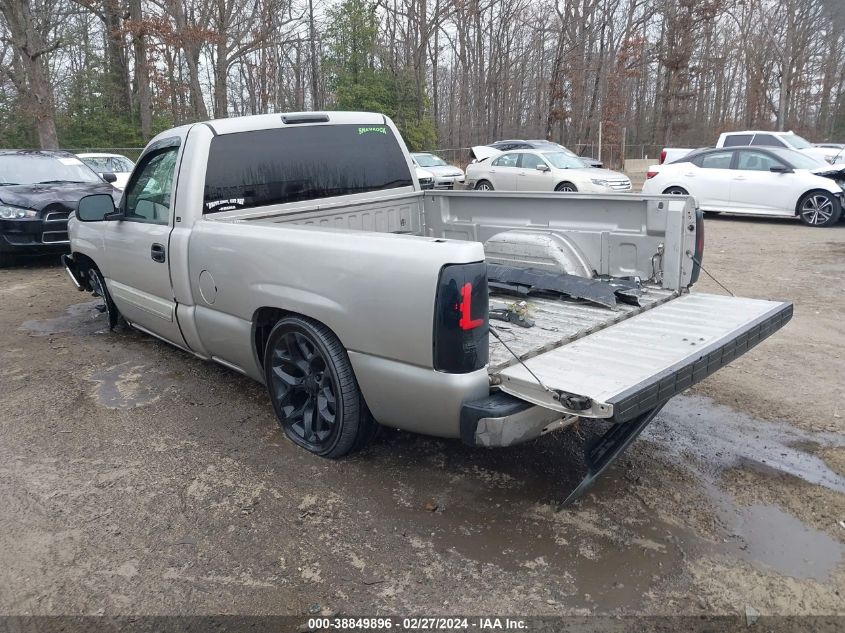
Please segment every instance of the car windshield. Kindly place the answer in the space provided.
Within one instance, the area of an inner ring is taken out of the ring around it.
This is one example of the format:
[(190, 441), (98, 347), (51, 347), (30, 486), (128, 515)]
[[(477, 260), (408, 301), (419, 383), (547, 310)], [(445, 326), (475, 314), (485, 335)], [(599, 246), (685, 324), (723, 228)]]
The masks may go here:
[(419, 166), (424, 167), (447, 166), (448, 164), (442, 159), (434, 155), (430, 154), (415, 154), (414, 157), (416, 161)]
[(782, 140), (795, 149), (801, 150), (812, 147), (812, 146), (808, 141), (801, 137), (793, 133), (781, 135)]
[(107, 157), (82, 157), (81, 160), (92, 169), (98, 172), (131, 172), (135, 165), (127, 158), (120, 156), (109, 156)]
[(79, 159), (71, 156), (56, 156), (40, 154), (9, 154), (0, 156), (0, 182), (7, 184), (22, 184), (26, 185), (44, 183), (67, 182), (92, 183), (102, 182), (98, 176)]
[(830, 166), (826, 162), (822, 160), (797, 151), (790, 150), (783, 148), (767, 148), (792, 167), (796, 169), (814, 169), (823, 166)]
[(568, 154), (563, 151), (556, 151), (552, 152), (544, 152), (543, 157), (554, 167), (560, 169), (577, 169), (584, 168), (586, 165), (581, 159), (573, 155)]

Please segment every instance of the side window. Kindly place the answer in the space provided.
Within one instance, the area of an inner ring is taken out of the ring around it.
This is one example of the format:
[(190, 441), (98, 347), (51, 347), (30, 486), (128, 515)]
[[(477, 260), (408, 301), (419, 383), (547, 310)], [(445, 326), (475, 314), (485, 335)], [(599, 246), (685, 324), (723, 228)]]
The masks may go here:
[(492, 166), (499, 167), (516, 167), (519, 159), (519, 154), (510, 153), (498, 157), (493, 161)]
[(701, 156), (699, 166), (703, 168), (716, 169), (730, 169), (733, 152), (727, 151), (723, 152), (717, 152)]
[(724, 147), (747, 146), (751, 143), (752, 135), (748, 134), (737, 134), (726, 136), (724, 143)]
[(762, 152), (748, 151), (743, 151), (739, 153), (737, 169), (741, 170), (760, 171), (769, 171), (772, 166), (783, 166), (783, 163), (768, 154)]
[(169, 224), (172, 185), (175, 169), (178, 147), (169, 147), (151, 153), (143, 159), (141, 166), (129, 184), (125, 192), (125, 216), (127, 220), (160, 224)]
[(538, 155), (530, 153), (526, 153), (521, 155), (521, 167), (527, 169), (532, 170), (536, 170), (538, 166), (545, 163)]
[(785, 147), (785, 144), (779, 139), (773, 135), (769, 134), (756, 134), (751, 143), (752, 146), (764, 146)]

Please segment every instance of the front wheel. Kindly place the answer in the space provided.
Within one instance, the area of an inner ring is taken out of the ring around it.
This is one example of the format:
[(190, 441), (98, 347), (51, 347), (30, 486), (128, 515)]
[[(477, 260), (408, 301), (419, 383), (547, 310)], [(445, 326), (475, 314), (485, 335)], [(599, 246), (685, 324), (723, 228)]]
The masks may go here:
[(555, 192), (578, 192), (577, 187), (573, 184), (569, 182), (559, 183), (555, 188)]
[(841, 214), (841, 205), (837, 197), (828, 192), (820, 191), (815, 191), (807, 194), (799, 201), (798, 208), (799, 217), (804, 224), (815, 227), (828, 227), (838, 222)]
[(485, 180), (481, 180), (475, 185), (475, 190), (482, 191), (493, 191), (494, 189), (492, 185), (489, 181)]
[(317, 455), (329, 458), (339, 458), (362, 447), (373, 434), (374, 421), (368, 411), (357, 383), (346, 351), (337, 337), (324, 324), (302, 317), (292, 316), (283, 318), (275, 325), (268, 338), (264, 360), (265, 379), (272, 403), (279, 422), (288, 438), (296, 444)]
[(88, 281), (93, 295), (101, 298), (103, 304), (96, 306), (99, 311), (106, 314), (110, 329), (114, 329), (118, 322), (119, 312), (109, 292), (104, 278), (101, 272), (95, 267), (88, 268)]
[(679, 195), (688, 196), (689, 192), (683, 188), (675, 186), (676, 187), (671, 187), (662, 192), (665, 195)]

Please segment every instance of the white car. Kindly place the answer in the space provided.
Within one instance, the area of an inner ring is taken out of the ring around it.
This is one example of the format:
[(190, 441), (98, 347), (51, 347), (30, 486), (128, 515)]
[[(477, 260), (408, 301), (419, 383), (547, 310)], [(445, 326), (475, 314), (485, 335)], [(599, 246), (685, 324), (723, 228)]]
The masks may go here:
[(118, 189), (123, 190), (135, 165), (133, 161), (123, 155), (104, 153), (81, 153), (76, 155), (94, 171), (102, 177), (104, 173), (112, 173), (116, 176), (116, 180), (111, 184)]
[(421, 168), (415, 164), (415, 172), (420, 185), (420, 189), (433, 189), (435, 185), (435, 181), (434, 174), (431, 172)]
[(832, 164), (838, 157), (838, 150), (813, 145), (805, 139), (793, 132), (761, 131), (748, 130), (744, 131), (727, 132), (720, 134), (716, 144), (716, 148), (741, 147), (772, 147), (796, 150), (812, 157)]
[(538, 149), (500, 152), (486, 146), (471, 148), (478, 161), (468, 165), (466, 172), (466, 188), (487, 191), (491, 190), (506, 191), (545, 191), (607, 193), (631, 192), (631, 182), (625, 175), (611, 170), (589, 167), (581, 160), (559, 149), (542, 150)]
[(439, 189), (454, 189), (458, 185), (463, 185), (465, 178), (464, 172), (458, 167), (451, 165), (441, 158), (431, 153), (423, 152), (412, 153), (411, 157), (416, 167), (424, 169), (432, 174), (434, 178), (434, 188)]
[(797, 215), (806, 224), (813, 226), (830, 226), (840, 219), (842, 205), (845, 200), (845, 165), (830, 165), (798, 151), (771, 147), (731, 147), (695, 151), (678, 162), (650, 166), (642, 192), (646, 194), (664, 194), (693, 195), (703, 211), (793, 217)]

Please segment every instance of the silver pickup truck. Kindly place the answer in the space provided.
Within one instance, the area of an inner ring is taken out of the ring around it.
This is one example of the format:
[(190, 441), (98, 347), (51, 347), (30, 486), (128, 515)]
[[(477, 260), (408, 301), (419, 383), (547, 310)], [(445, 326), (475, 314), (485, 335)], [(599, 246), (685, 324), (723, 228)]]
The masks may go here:
[(569, 499), (575, 499), (637, 436), (669, 399), (723, 366), (784, 325), (791, 318), (792, 304), (689, 292), (699, 273), (703, 247), (703, 223), (691, 197), (660, 196), (421, 191), (408, 151), (393, 123), (381, 114), (329, 112), (262, 115), (191, 124), (159, 134), (142, 153), (117, 208), (108, 194), (84, 197), (69, 225), (72, 252), (64, 261), (76, 287), (100, 296), (112, 327), (120, 314), (130, 326), (265, 383), (283, 431), (293, 442), (319, 455), (336, 459), (365, 445), (379, 424), (489, 447), (516, 444), (583, 419), (605, 419), (609, 429), (586, 449), (587, 477)]

